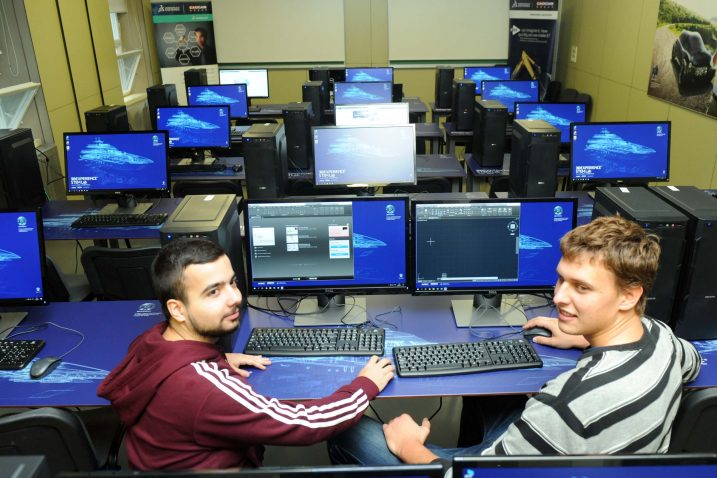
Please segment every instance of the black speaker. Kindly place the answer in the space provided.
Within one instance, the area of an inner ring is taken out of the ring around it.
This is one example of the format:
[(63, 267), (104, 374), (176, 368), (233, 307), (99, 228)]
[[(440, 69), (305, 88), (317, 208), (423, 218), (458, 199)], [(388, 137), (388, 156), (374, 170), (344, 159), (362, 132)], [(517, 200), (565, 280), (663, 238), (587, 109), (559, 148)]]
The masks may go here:
[(435, 77), (435, 107), (446, 109), (452, 107), (452, 85), (454, 77), (454, 69), (451, 67), (437, 67)]
[(403, 93), (403, 84), (401, 83), (393, 83), (392, 86), (392, 102), (402, 102), (404, 94)]
[(157, 84), (147, 88), (147, 95), (148, 107), (152, 129), (156, 131), (156, 107), (173, 106), (178, 106), (178, 103), (175, 84)]
[(288, 166), (292, 168), (309, 169), (311, 165), (311, 159), (313, 155), (313, 146), (311, 132), (311, 128), (313, 117), (312, 103), (306, 102), (300, 103), (290, 103), (282, 109), (282, 113), (285, 130)]
[(505, 132), (508, 115), (507, 108), (502, 102), (493, 100), (478, 100), (475, 102), (473, 138), (473, 155), (479, 165), (485, 167), (499, 167), (503, 164), (505, 149)]
[(557, 128), (542, 120), (515, 120), (513, 124), (511, 157), (509, 175), (510, 197), (551, 197), (555, 195), (560, 145), (560, 132)]
[(328, 95), (324, 83), (320, 81), (310, 81), (302, 84), (302, 101), (310, 103), (314, 114), (312, 126), (316, 126), (324, 123), (324, 113), (323, 106)]
[(252, 125), (242, 136), (247, 193), (248, 198), (275, 198), (285, 196), (286, 192), (288, 176), (286, 146), (284, 125), (276, 123), (258, 123)]
[(472, 80), (458, 79), (454, 79), (452, 85), (452, 121), (456, 131), (473, 131), (474, 116), (475, 88), (476, 83)]
[(126, 106), (122, 105), (104, 105), (85, 112), (86, 132), (125, 132), (130, 130)]
[(31, 130), (27, 128), (19, 128), (14, 130), (0, 129), (0, 209), (18, 210), (33, 209), (42, 205), (46, 202), (46, 197)]
[(207, 73), (206, 69), (202, 68), (192, 68), (184, 71), (184, 78), (185, 86), (199, 86), (208, 84), (207, 79)]

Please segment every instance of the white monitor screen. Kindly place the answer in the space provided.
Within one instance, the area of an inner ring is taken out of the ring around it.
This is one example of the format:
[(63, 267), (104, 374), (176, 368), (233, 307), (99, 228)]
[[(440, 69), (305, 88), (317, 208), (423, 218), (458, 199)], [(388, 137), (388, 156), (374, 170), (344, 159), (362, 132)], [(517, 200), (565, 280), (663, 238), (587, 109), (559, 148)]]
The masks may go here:
[(373, 104), (345, 105), (337, 105), (335, 108), (335, 122), (337, 126), (352, 125), (384, 125), (409, 124), (409, 103), (375, 103)]
[(224, 85), (231, 84), (247, 84), (247, 96), (250, 98), (269, 98), (268, 69), (220, 69), (219, 74), (220, 84)]

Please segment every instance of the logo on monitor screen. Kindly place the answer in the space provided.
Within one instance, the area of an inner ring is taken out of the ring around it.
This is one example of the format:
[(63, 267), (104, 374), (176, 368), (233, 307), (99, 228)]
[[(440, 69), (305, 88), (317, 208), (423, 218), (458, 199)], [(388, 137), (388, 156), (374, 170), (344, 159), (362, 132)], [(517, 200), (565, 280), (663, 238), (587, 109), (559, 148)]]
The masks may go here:
[(554, 213), (554, 217), (562, 217), (564, 212), (562, 206), (558, 206), (560, 205), (556, 206), (555, 206), (553, 211)]
[(386, 214), (390, 216), (394, 215), (395, 213), (395, 206), (391, 204), (390, 204), (386, 206)]
[(17, 219), (17, 227), (23, 227), (27, 226), (27, 218), (24, 216), (18, 216)]

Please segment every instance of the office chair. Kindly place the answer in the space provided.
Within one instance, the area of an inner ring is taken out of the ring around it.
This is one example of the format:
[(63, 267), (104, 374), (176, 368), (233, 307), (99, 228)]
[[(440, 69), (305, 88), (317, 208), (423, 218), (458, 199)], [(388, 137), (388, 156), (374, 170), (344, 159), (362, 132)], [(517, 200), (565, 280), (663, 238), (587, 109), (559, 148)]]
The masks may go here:
[(570, 88), (564, 88), (560, 93), (558, 101), (560, 102), (567, 103), (576, 102), (576, 98), (578, 93), (576, 89)]
[(707, 388), (685, 392), (681, 401), (678, 412), (672, 426), (671, 440), (668, 453), (682, 453), (717, 452), (717, 435), (715, 431), (717, 427), (717, 388)]
[(508, 176), (499, 176), (493, 178), (490, 184), (489, 195), (488, 193), (489, 198), (497, 198), (497, 192), (510, 192), (510, 181)]
[(430, 178), (423, 178), (418, 180), (416, 185), (389, 185), (383, 187), (383, 194), (389, 194), (416, 193), (432, 193), (451, 192), (451, 184), (450, 180), (444, 177), (434, 177)]
[(109, 248), (96, 246), (89, 246), (82, 252), (81, 261), (94, 295), (100, 300), (133, 300), (152, 299), (156, 298), (151, 279), (151, 265), (160, 250), (160, 246), (131, 249)]
[(243, 197), (241, 185), (238, 182), (229, 180), (213, 180), (209, 181), (188, 180), (184, 181), (175, 181), (172, 192), (174, 197), (183, 197), (187, 195), (216, 194), (235, 194), (239, 198)]
[(50, 256), (46, 256), (46, 274), (45, 291), (46, 299), (50, 302), (71, 302), (89, 300), (92, 296), (90, 285), (85, 275), (81, 274), (64, 274)]

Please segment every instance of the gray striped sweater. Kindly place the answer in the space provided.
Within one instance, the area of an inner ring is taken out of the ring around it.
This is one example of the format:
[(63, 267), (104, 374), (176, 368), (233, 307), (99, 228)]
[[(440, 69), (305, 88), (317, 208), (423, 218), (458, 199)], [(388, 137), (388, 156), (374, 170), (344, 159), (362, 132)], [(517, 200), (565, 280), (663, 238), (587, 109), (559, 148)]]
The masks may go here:
[(574, 369), (564, 373), (544, 385), (540, 392), (529, 400), (520, 418), (489, 448), (484, 451), (485, 455), (663, 453), (668, 449), (672, 423), (678, 408), (682, 392), (682, 384), (694, 380), (700, 369), (700, 356), (692, 344), (676, 337), (664, 323), (643, 317), (644, 336), (637, 342), (625, 345), (587, 349), (580, 357)]

